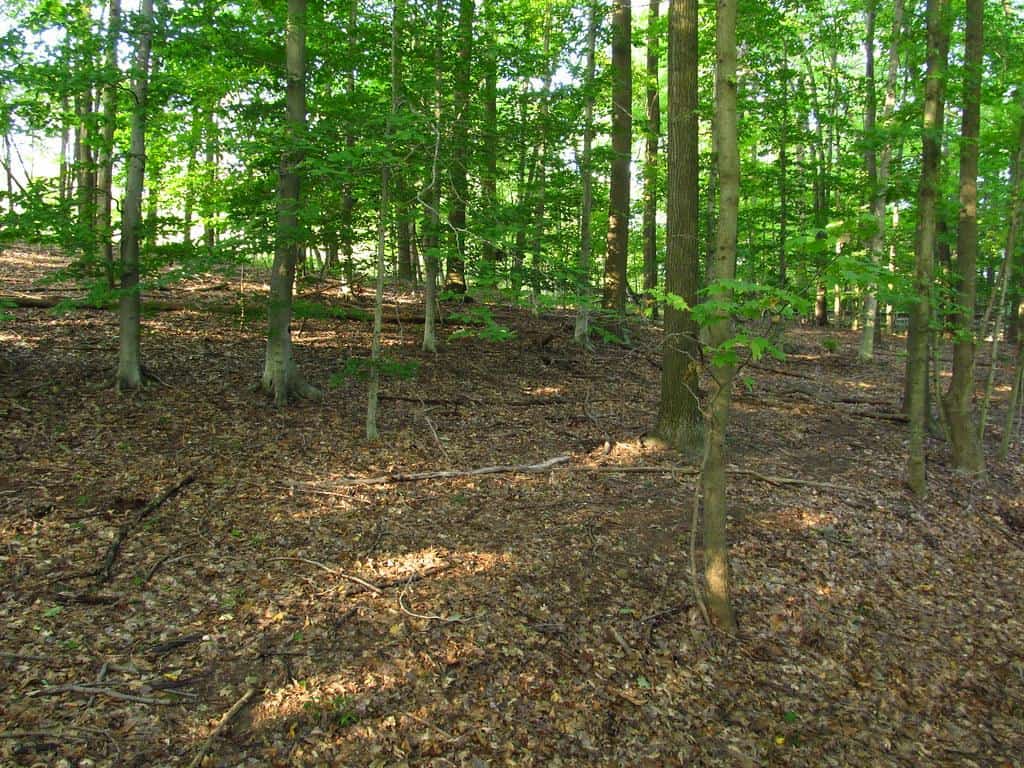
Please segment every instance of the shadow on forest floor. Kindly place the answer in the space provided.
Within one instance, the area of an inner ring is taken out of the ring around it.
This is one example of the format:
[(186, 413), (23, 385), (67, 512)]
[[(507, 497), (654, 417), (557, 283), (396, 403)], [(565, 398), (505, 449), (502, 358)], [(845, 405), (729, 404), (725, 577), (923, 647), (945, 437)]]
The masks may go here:
[[(1024, 749), (1023, 537), (1005, 523), (1021, 519), (1023, 476), (1019, 452), (980, 481), (949, 472), (943, 444), (930, 442), (932, 495), (920, 504), (904, 493), (899, 340), (887, 340), (876, 364), (859, 363), (851, 332), (793, 327), (789, 360), (748, 367), (749, 387), (739, 387), (730, 442), (734, 473), (729, 493), (739, 639), (726, 639), (704, 629), (690, 590), (689, 530), (694, 475), (606, 470), (675, 464), (679, 459), (644, 439), (657, 406), (659, 330), (635, 328), (633, 349), (575, 350), (568, 316), (499, 311), (514, 340), (448, 339), (437, 357), (420, 353), (415, 323), (387, 324), (393, 356), (421, 363), (415, 379), (387, 385), (378, 444), (362, 440), (364, 385), (352, 379), (326, 391), (326, 401), (276, 411), (253, 389), (263, 352), (261, 320), (178, 309), (146, 319), (143, 358), (160, 383), (120, 399), (109, 388), (116, 354), (116, 317), (99, 309), (55, 317), (44, 309), (15, 309), (0, 327), (0, 411), (4, 424), (0, 463), (0, 716), (5, 721), (0, 757), (4, 764), (189, 765), (224, 713), (251, 687), (254, 698), (212, 743), (206, 765), (803, 765), (1019, 765)], [(368, 323), (327, 317), (296, 322), (298, 364), (319, 385), (370, 346)], [(536, 462), (564, 454), (572, 463), (544, 474), (506, 474), (367, 486), (331, 486), (337, 478)], [(108, 584), (94, 576), (121, 527), (187, 473), (197, 478), (128, 531)], [(26, 270), (3, 255), (0, 282), (16, 290)], [(210, 301), (232, 301), (233, 288), (213, 288)], [(826, 334), (840, 343), (834, 354), (821, 346)], [(821, 485), (778, 483), (792, 477)]]

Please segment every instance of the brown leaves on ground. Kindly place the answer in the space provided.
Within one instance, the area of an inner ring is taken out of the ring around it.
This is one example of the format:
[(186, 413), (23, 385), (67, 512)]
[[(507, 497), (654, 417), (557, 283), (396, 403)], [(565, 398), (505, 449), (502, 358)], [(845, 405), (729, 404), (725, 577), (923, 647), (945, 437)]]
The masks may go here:
[[(727, 640), (703, 628), (689, 588), (688, 534), (694, 476), (573, 472), (507, 474), (305, 492), (298, 484), (347, 477), (537, 462), (565, 453), (579, 464), (651, 465), (677, 461), (644, 441), (657, 404), (659, 330), (635, 328), (635, 349), (575, 350), (568, 315), (493, 311), (518, 336), (509, 342), (449, 339), (437, 357), (419, 352), (418, 325), (389, 323), (385, 341), (390, 356), (421, 363), (416, 379), (387, 384), (378, 445), (362, 440), (365, 387), (355, 379), (328, 390), (325, 402), (275, 410), (254, 390), (263, 351), (263, 315), (167, 311), (145, 318), (144, 362), (160, 382), (129, 398), (115, 396), (116, 316), (100, 309), (55, 316), (44, 309), (17, 309), (0, 328), (0, 544), (0, 764), (188, 766), (232, 704), (253, 686), (259, 696), (218, 734), (203, 765), (502, 766), (615, 765), (1020, 766), (1024, 750), (1024, 610), (1020, 454), (979, 481), (949, 472), (945, 445), (930, 443), (931, 497), (917, 504), (903, 491), (904, 427), (896, 419), (902, 363), (896, 340), (884, 345), (877, 364), (856, 363), (853, 335), (835, 332), (841, 348), (832, 355), (821, 346), (822, 332), (794, 328), (788, 362), (748, 368), (749, 388), (738, 388), (730, 456), (737, 467), (853, 487), (853, 491), (769, 484), (740, 474), (730, 480), (731, 539), (741, 637)], [(370, 326), (360, 320), (310, 319), (295, 322), (296, 355), (306, 377), (321, 385), (370, 344)], [(112, 540), (149, 502), (190, 472), (198, 478), (128, 532), (106, 584), (96, 578)], [(6, 254), (0, 276), (7, 289), (23, 287), (28, 268)], [(192, 291), (223, 303), (238, 301), (238, 284), (207, 291)]]

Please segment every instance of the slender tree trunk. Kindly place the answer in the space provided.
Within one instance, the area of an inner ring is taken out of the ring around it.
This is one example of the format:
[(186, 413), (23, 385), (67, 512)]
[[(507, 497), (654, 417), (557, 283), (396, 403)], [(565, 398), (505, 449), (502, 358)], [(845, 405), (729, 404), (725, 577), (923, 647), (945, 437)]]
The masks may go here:
[[(381, 168), (381, 195), (378, 222), (374, 317), (371, 351), (371, 374), (369, 384), (366, 424), (366, 435), (368, 440), (376, 440), (379, 436), (377, 421), (380, 381), (381, 345), (383, 318), (383, 301), (385, 266), (385, 243), (388, 219), (390, 168), (386, 162)], [(393, 0), (391, 39), (391, 98), (387, 125), (385, 131), (385, 145), (389, 142), (393, 124), (399, 108), (400, 64), (401, 25), (405, 0)]]
[(629, 230), (630, 186), (630, 169), (632, 133), (631, 9), (630, 0), (612, 0), (612, 67), (613, 71), (611, 128), (613, 156), (609, 191), (610, 207), (604, 282), (604, 306), (620, 314), (625, 312)]
[(117, 93), (120, 77), (117, 52), (121, 23), (121, 0), (109, 0), (104, 69), (104, 81), (101, 93), (102, 130), (97, 165), (96, 199), (94, 205), (96, 213), (95, 228), (98, 249), (104, 264), (108, 288), (114, 289), (115, 285), (115, 267), (112, 225), (112, 191), (114, 135), (117, 119)]
[(531, 246), (531, 261), (530, 278), (533, 311), (539, 309), (537, 300), (541, 292), (541, 277), (543, 268), (547, 211), (547, 198), (548, 122), (553, 65), (550, 52), (551, 34), (551, 4), (546, 2), (544, 11), (543, 54), (545, 69), (539, 108), (538, 121), (540, 132), (540, 138), (535, 156), (534, 182), (528, 186), (534, 193), (533, 230)]
[(306, 0), (288, 0), (286, 31), (286, 144), (281, 158), (279, 175), (276, 249), (271, 275), (268, 308), (268, 335), (262, 385), (264, 391), (273, 397), (276, 404), (283, 405), (293, 396), (319, 400), (321, 393), (302, 379), (293, 356), (290, 327), (295, 270), (303, 247), (303, 236), (299, 221), (299, 210), (301, 203), (301, 186), (300, 167), (303, 157), (302, 144), (306, 128), (306, 103), (305, 86), (306, 64)]
[(496, 281), (495, 268), (495, 244), (497, 217), (498, 141), (499, 143), (497, 98), (498, 60), (496, 34), (494, 27), (494, 0), (484, 0), (483, 11), (485, 30), (483, 120), (483, 171), (480, 181), (482, 203), (484, 207), (482, 218), (487, 227), (482, 249), (483, 270), (488, 281)]
[[(737, 626), (730, 595), (730, 576), (726, 531), (727, 511), (726, 488), (726, 433), (731, 407), (731, 390), (736, 371), (735, 365), (714, 356), (732, 334), (732, 323), (729, 313), (722, 311), (706, 326), (712, 356), (711, 371), (714, 390), (708, 409), (705, 452), (701, 477), (704, 512), (703, 538), (705, 563), (704, 570), (709, 610), (716, 624), (726, 632), (735, 633)], [(715, 259), (712, 266), (712, 276), (716, 281), (730, 280), (735, 276), (739, 201), (739, 161), (737, 127), (736, 34), (737, 0), (718, 0), (716, 28), (716, 95), (715, 114), (718, 130), (718, 157), (720, 196)], [(729, 303), (732, 297), (731, 289), (719, 285), (708, 295), (711, 301)]]
[(586, 61), (583, 87), (584, 93), (584, 121), (583, 144), (580, 167), (582, 191), (580, 227), (580, 250), (579, 271), (580, 277), (579, 298), (574, 335), (576, 343), (589, 345), (589, 322), (592, 298), (591, 280), (592, 262), (592, 230), (593, 184), (592, 147), (594, 130), (593, 121), (594, 96), (593, 92), (596, 68), (595, 57), (596, 41), (599, 19), (596, 3), (592, 0), (588, 16)]
[[(865, 144), (865, 164), (869, 185), (869, 192), (875, 229), (870, 238), (869, 248), (873, 264), (879, 264), (884, 243), (885, 189), (880, 187), (880, 175), (877, 162), (876, 135), (877, 92), (875, 81), (875, 33), (877, 0), (867, 0), (865, 10), (865, 62), (866, 98), (864, 125)], [(862, 309), (862, 324), (859, 357), (863, 360), (872, 360), (874, 353), (875, 329), (877, 319), (877, 298), (876, 289), (872, 284), (866, 288)]]
[(952, 378), (942, 403), (949, 426), (954, 466), (975, 474), (984, 470), (984, 455), (973, 412), (976, 337), (974, 331), (978, 242), (978, 198), (977, 185), (979, 154), (981, 87), (983, 60), (983, 22), (984, 0), (967, 0), (962, 119), (960, 158), (960, 207), (957, 238), (957, 252), (954, 265), (958, 287)]
[(217, 182), (217, 149), (218, 143), (217, 126), (212, 106), (206, 117), (206, 134), (204, 138), (204, 158), (206, 182), (207, 187), (202, 196), (202, 213), (204, 218), (203, 235), (204, 247), (208, 255), (213, 253), (217, 241), (217, 233), (215, 224), (216, 212), (216, 203), (213, 197), (213, 191)]
[(661, 129), (659, 73), (659, 50), (660, 46), (658, 24), (660, 0), (650, 0), (647, 23), (646, 82), (647, 122), (644, 175), (643, 248), (644, 264), (644, 288), (653, 318), (657, 318), (658, 306), (651, 293), (657, 286), (658, 280), (657, 206), (658, 164), (658, 147)]
[(937, 223), (937, 201), (941, 172), (941, 157), (944, 99), (944, 83), (949, 43), (948, 0), (927, 0), (928, 52), (924, 99), (922, 169), (919, 191), (914, 283), (915, 301), (910, 314), (911, 325), (908, 335), (908, 374), (907, 400), (910, 423), (908, 451), (908, 484), (916, 495), (923, 496), (926, 490), (925, 455), (924, 441), (928, 419), (928, 343)]
[(436, 295), (439, 266), (440, 236), (440, 206), (441, 202), (439, 168), (441, 146), (443, 77), (442, 66), (443, 58), (444, 0), (437, 0), (435, 8), (435, 32), (434, 71), (435, 83), (433, 113), (435, 142), (431, 167), (431, 176), (424, 246), (425, 276), (424, 285), (424, 332), (422, 346), (424, 351), (437, 352), (436, 323), (437, 301)]
[[(666, 285), (669, 297), (665, 307), (665, 333), (660, 403), (656, 433), (669, 444), (689, 457), (699, 455), (703, 444), (702, 416), (699, 399), (699, 376), (701, 364), (699, 328), (690, 309), (698, 302), (700, 246), (699, 238), (698, 69), (698, 0), (671, 0), (669, 5), (668, 64), (668, 167)], [(686, 309), (678, 304), (677, 298), (686, 303)]]
[(780, 288), (785, 288), (787, 284), (787, 262), (789, 209), (788, 184), (788, 139), (790, 115), (789, 101), (790, 81), (788, 52), (785, 40), (783, 38), (783, 52), (781, 84), (781, 115), (779, 129), (779, 203), (780, 207), (779, 232), (778, 279)]
[(467, 222), (467, 200), (469, 195), (467, 163), (468, 159), (470, 90), (471, 86), (473, 43), (474, 0), (459, 0), (458, 43), (458, 57), (455, 70), (453, 135), (451, 172), (453, 198), (448, 220), (454, 236), (455, 247), (447, 261), (446, 289), (463, 294), (467, 288), (465, 271)]
[(119, 313), (119, 362), (117, 376), (117, 387), (119, 391), (138, 389), (142, 382), (140, 355), (140, 320), (141, 310), (139, 257), (142, 222), (142, 198), (145, 168), (148, 79), (153, 32), (153, 0), (141, 0), (141, 27), (138, 40), (132, 91), (134, 99), (131, 121), (130, 148), (122, 221), (121, 278), (121, 291)]
[[(354, 189), (354, 177), (357, 172), (354, 160), (348, 168), (349, 178), (343, 183), (341, 206), (339, 213), (339, 222), (340, 230), (339, 249), (346, 289), (352, 292), (356, 279), (354, 256), (354, 241), (353, 220), (357, 202)], [(358, 43), (358, 20), (359, 0), (350, 0), (348, 24), (349, 48), (350, 59), (353, 63), (345, 75), (346, 88), (349, 98), (354, 98), (356, 87), (356, 74), (354, 66)], [(346, 148), (352, 156), (357, 142), (356, 137), (350, 125), (345, 137)]]

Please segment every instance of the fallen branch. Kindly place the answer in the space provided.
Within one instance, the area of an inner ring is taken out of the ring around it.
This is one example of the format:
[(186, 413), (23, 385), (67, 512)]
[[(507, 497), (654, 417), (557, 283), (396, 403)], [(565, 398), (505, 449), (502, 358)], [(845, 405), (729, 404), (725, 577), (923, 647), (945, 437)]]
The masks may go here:
[(158, 497), (145, 506), (128, 521), (122, 525), (116, 537), (109, 547), (103, 565), (99, 571), (98, 583), (102, 584), (107, 582), (112, 578), (113, 568), (123, 543), (133, 528), (144, 520), (168, 500), (194, 481), (196, 476), (189, 474), (167, 489)]
[(292, 489), (312, 493), (331, 493), (331, 489), (343, 487), (391, 484), (405, 482), (415, 482), (427, 480), (460, 478), (494, 474), (527, 474), (548, 472), (554, 467), (569, 462), (571, 457), (564, 455), (534, 464), (490, 466), (467, 470), (450, 470), (408, 473), (397, 473), (365, 478), (345, 478), (325, 484), (303, 482), (291, 484)]
[(197, 754), (189, 765), (189, 768), (198, 768), (201, 764), (204, 758), (211, 748), (214, 742), (230, 723), (256, 694), (256, 689), (250, 686), (244, 693), (223, 716), (216, 727), (203, 744)]
[(268, 561), (287, 561), (300, 562), (316, 566), (330, 574), (354, 583), (360, 586), (365, 590), (369, 590), (379, 594), (383, 594), (383, 589), (379, 586), (356, 576), (347, 573), (339, 569), (333, 568), (321, 562), (306, 558), (300, 557), (282, 557), (271, 557)]
[(173, 703), (165, 700), (122, 693), (111, 688), (92, 685), (69, 684), (49, 687), (30, 692), (28, 696), (46, 696), (69, 692), (85, 694), (91, 696), (100, 695), (115, 699), (150, 705), (165, 705)]

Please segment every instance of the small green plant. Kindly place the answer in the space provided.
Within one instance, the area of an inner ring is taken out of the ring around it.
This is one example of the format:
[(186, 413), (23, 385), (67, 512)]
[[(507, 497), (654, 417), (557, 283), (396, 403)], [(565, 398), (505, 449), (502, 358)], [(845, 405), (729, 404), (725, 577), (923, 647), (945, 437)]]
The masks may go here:
[(839, 349), (839, 343), (834, 337), (828, 337), (823, 339), (821, 343), (823, 348), (830, 353), (834, 353)]
[(455, 339), (476, 337), (485, 341), (502, 342), (512, 340), (517, 336), (515, 332), (499, 324), (495, 321), (489, 308), (481, 306), (468, 308), (462, 311), (451, 313), (449, 319), (472, 327), (464, 328), (457, 330), (451, 334), (450, 339)]
[(410, 380), (416, 377), (420, 365), (418, 361), (401, 361), (383, 357), (375, 361), (371, 358), (361, 357), (351, 357), (346, 360), (342, 369), (331, 376), (330, 386), (337, 387), (350, 379), (368, 381), (375, 369), (382, 379)]
[(328, 700), (324, 698), (307, 701), (303, 705), (304, 711), (322, 727), (332, 725), (342, 729), (359, 722), (359, 717), (353, 706), (353, 702), (350, 697), (337, 695)]

